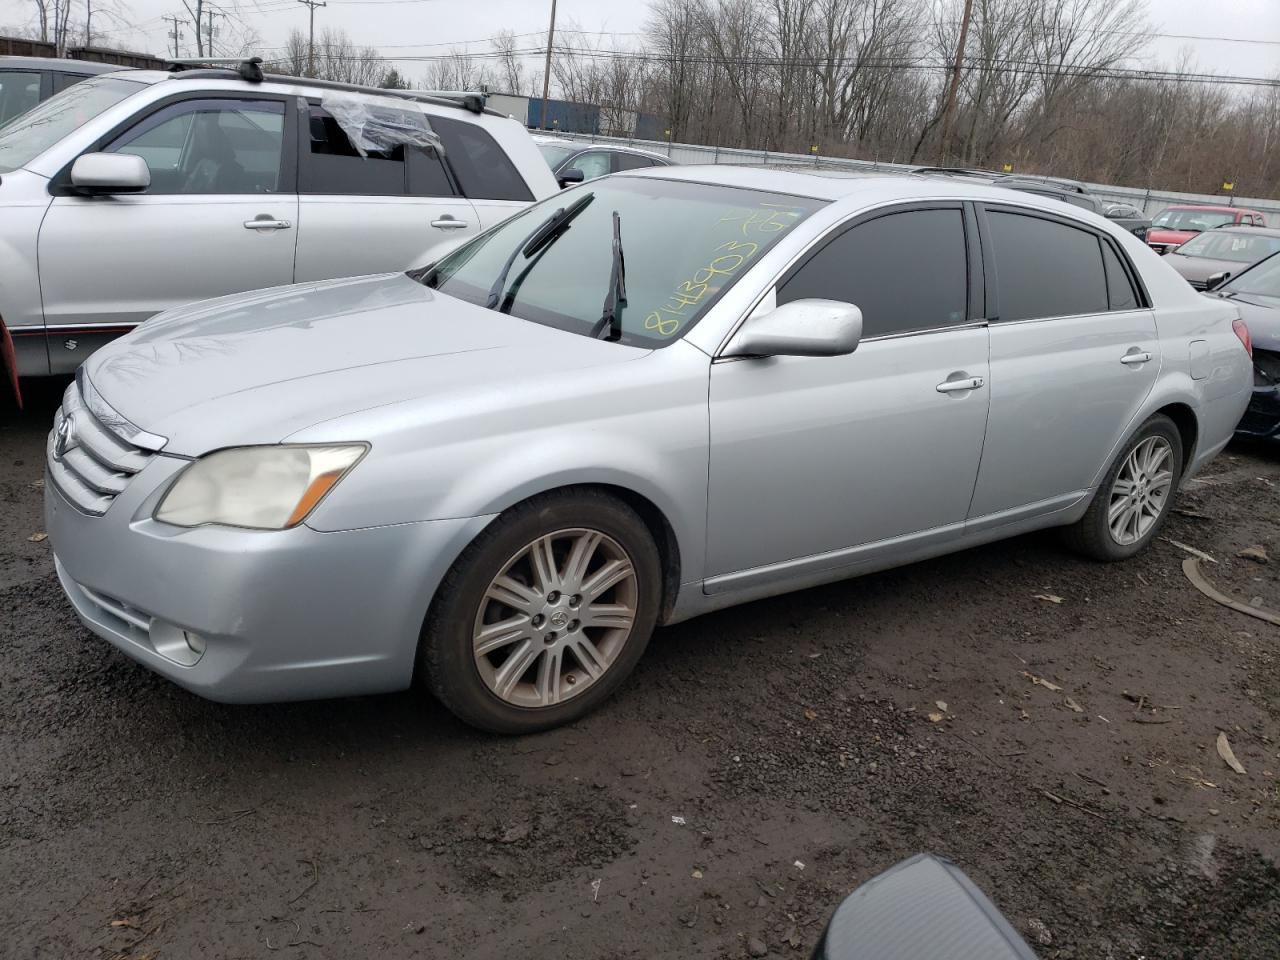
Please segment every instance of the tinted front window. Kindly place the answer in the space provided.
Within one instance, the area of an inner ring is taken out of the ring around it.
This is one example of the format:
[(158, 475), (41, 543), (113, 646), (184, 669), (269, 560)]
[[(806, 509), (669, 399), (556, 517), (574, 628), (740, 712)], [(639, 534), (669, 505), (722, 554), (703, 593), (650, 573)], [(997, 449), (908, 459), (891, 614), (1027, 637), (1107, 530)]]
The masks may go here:
[(79, 127), (126, 98), (145, 89), (145, 85), (135, 81), (106, 77), (91, 79), (75, 85), (45, 101), (0, 129), (0, 173), (12, 171), (27, 164)]
[(996, 264), (999, 320), (1008, 321), (1097, 313), (1108, 310), (1107, 283), (1097, 237), (1092, 233), (1047, 219), (999, 211), (988, 211), (987, 217)]
[(538, 148), (550, 168), (554, 171), (567, 159), (575, 153), (578, 148), (553, 144), (539, 143)]
[(1110, 310), (1123, 310), (1136, 309), (1140, 304), (1132, 283), (1117, 254), (1108, 242), (1102, 241), (1101, 245), (1108, 289)]
[(1177, 247), (1175, 253), (1179, 255), (1244, 263), (1253, 263), (1280, 250), (1280, 237), (1235, 231), (1229, 232), (1216, 231), (1200, 234)]
[[(482, 306), (509, 257), (516, 253), (498, 304), (516, 316), (583, 335), (591, 334), (601, 317), (610, 285), (612, 261), (613, 212), (618, 212), (625, 263), (626, 303), (621, 312), (622, 343), (658, 348), (678, 339), (694, 325), (721, 293), (750, 270), (767, 249), (823, 204), (815, 201), (734, 188), (642, 178), (617, 178), (568, 191), (531, 207), (440, 261), (432, 284), (445, 293)], [(526, 257), (521, 252), (535, 230), (554, 213), (589, 195), (592, 199), (555, 240)]]
[(1232, 293), (1270, 298), (1280, 301), (1280, 255), (1273, 256), (1240, 273), (1217, 291), (1228, 294)]
[(22, 71), (0, 71), (0, 125), (34, 107), (39, 101), (41, 81), (40, 72)]
[(611, 160), (609, 154), (598, 151), (582, 153), (571, 161), (571, 167), (581, 170), (585, 180), (592, 180), (606, 175), (611, 172)]
[(963, 218), (959, 209), (934, 209), (889, 214), (848, 229), (827, 243), (778, 288), (778, 303), (816, 297), (855, 304), (862, 310), (865, 338), (964, 323), (967, 318), (967, 264)]
[(1157, 215), (1152, 222), (1153, 227), (1182, 231), (1203, 231), (1212, 229), (1235, 221), (1235, 214), (1230, 212), (1209, 211), (1190, 209), (1166, 209)]
[(279, 101), (211, 99), (180, 102), (159, 110), (128, 131), (107, 147), (107, 151), (142, 156), (151, 172), (150, 194), (242, 194), (275, 193), (279, 188), (284, 130), (284, 104)]
[(432, 116), (431, 123), (443, 142), (447, 159), (466, 197), (478, 199), (533, 201), (533, 195), (512, 162), (492, 136), (476, 124), (444, 117)]

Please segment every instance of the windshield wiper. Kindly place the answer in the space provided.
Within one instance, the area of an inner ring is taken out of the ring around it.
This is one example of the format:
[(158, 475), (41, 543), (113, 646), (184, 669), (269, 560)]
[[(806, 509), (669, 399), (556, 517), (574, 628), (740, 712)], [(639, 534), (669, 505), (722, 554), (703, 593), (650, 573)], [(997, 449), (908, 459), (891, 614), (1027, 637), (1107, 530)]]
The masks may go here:
[(621, 309), (627, 305), (625, 282), (625, 261), (620, 232), (620, 216), (616, 210), (612, 213), (613, 236), (612, 241), (612, 259), (609, 286), (604, 303), (601, 317), (593, 327), (591, 333), (592, 338), (598, 337), (607, 330), (608, 334), (605, 339), (612, 342), (620, 340), (622, 335), (621, 320)]
[(512, 252), (489, 290), (485, 306), (491, 310), (500, 304), (507, 279), (517, 257), (522, 254), (527, 258), (531, 256), (538, 250), (554, 242), (569, 224), (594, 198), (594, 193), (589, 193), (566, 207), (560, 208), (534, 230)]

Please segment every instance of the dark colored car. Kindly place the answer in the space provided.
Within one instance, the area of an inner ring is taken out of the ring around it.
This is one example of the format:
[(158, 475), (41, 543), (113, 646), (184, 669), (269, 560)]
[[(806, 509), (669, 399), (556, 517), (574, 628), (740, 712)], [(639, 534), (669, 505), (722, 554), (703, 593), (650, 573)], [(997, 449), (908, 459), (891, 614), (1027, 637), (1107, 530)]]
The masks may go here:
[(1081, 182), (1063, 178), (1043, 177), (1020, 174), (1005, 174), (966, 168), (922, 167), (912, 171), (919, 174), (980, 179), (993, 185), (1056, 199), (1090, 211), (1111, 220), (1145, 241), (1151, 222), (1138, 209), (1128, 204), (1106, 201), (1094, 194)]
[(1163, 254), (1189, 240), (1198, 233), (1229, 225), (1237, 225), (1263, 227), (1267, 225), (1265, 217), (1258, 211), (1227, 206), (1189, 204), (1169, 206), (1154, 217), (1146, 239), (1149, 245), (1159, 253)]
[(31, 57), (0, 57), (0, 126), (58, 92), (90, 76), (126, 69), (116, 65), (75, 60)]
[(1280, 229), (1268, 228), (1226, 226), (1198, 234), (1168, 253), (1166, 261), (1196, 289), (1205, 290), (1220, 285), (1232, 276), (1245, 270), (1250, 266), (1280, 251)]
[(1228, 299), (1239, 309), (1251, 335), (1254, 382), (1252, 399), (1237, 428), (1238, 435), (1273, 439), (1280, 436), (1280, 254), (1273, 254), (1214, 289), (1210, 295)]

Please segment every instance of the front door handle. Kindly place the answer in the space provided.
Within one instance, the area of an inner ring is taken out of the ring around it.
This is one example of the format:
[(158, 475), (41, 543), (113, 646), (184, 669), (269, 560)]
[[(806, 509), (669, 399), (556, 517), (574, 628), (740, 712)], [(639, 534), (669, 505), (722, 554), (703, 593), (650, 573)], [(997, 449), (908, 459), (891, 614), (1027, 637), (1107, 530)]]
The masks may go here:
[(431, 226), (435, 228), (445, 230), (464, 229), (468, 227), (468, 222), (456, 218), (448, 214), (446, 214), (435, 220), (431, 221)]
[(243, 225), (246, 229), (262, 231), (263, 230), (271, 230), (271, 231), (291, 228), (291, 221), (275, 219), (270, 214), (261, 214), (250, 220), (244, 221)]
[(1127, 365), (1134, 365), (1149, 362), (1152, 358), (1150, 352), (1129, 352), (1120, 358), (1120, 362)]
[(944, 381), (936, 386), (936, 391), (943, 394), (976, 389), (982, 387), (986, 383), (983, 377), (970, 377), (961, 379), (951, 380)]

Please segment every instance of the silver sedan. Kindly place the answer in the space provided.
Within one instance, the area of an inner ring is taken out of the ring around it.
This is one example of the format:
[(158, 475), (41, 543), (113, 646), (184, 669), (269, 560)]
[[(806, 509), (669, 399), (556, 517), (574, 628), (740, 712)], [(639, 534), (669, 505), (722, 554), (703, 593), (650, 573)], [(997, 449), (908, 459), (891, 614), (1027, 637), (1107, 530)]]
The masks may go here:
[(1063, 526), (1072, 546), (1103, 561), (1140, 552), (1160, 530), (1178, 488), (1226, 444), (1250, 397), (1249, 335), (1230, 301), (1201, 297), (1140, 241), (1099, 217), (1035, 195), (930, 178), (840, 178), (727, 168), (676, 168), (602, 178), (532, 207), (424, 269), (283, 288), (193, 305), (160, 316), (89, 358), (68, 390), (48, 444), (46, 513), (62, 586), (86, 625), (132, 657), (199, 694), (223, 701), (267, 701), (401, 690), (418, 678), (462, 719), (491, 731), (524, 732), (566, 723), (598, 705), (623, 682), (658, 624), (1043, 528)]

